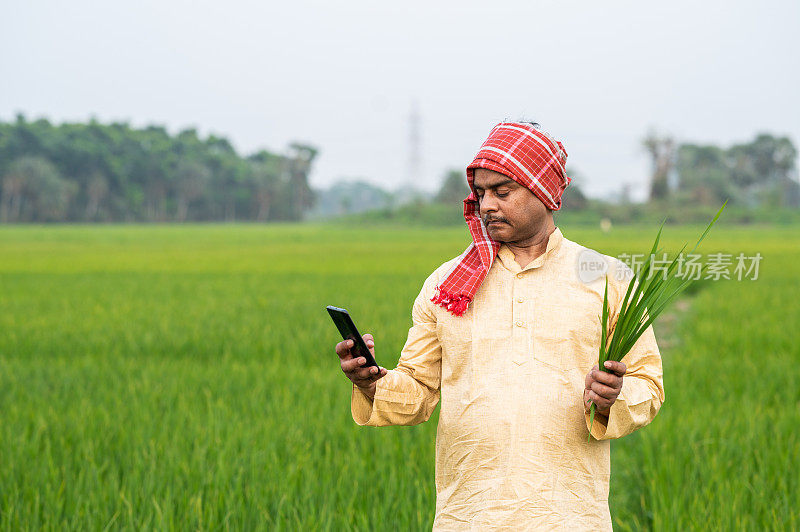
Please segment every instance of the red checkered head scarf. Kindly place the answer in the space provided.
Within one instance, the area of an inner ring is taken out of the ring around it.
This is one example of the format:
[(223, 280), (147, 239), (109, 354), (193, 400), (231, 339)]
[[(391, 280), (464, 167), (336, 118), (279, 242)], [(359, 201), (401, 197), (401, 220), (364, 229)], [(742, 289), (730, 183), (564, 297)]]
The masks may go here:
[(500, 247), (500, 243), (491, 239), (481, 219), (478, 200), (474, 185), (474, 170), (479, 167), (502, 173), (530, 190), (550, 209), (557, 210), (561, 207), (561, 195), (571, 181), (565, 171), (567, 153), (561, 143), (529, 123), (503, 122), (495, 126), (466, 170), (467, 179), (471, 192), (464, 202), (464, 216), (473, 240), (438, 286), (432, 301), (459, 317), (464, 313), (487, 274)]

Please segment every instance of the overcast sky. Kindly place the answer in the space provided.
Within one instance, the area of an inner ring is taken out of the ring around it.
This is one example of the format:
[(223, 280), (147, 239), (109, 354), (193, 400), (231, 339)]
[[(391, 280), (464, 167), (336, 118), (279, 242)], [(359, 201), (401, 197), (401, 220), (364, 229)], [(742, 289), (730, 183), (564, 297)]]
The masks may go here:
[[(226, 136), (243, 155), (260, 148), (281, 151), (295, 139), (316, 145), (321, 150), (311, 181), (319, 187), (341, 178), (361, 178), (393, 189), (409, 182), (431, 190), (448, 168), (465, 168), (495, 122), (507, 119), (534, 119), (563, 142), (582, 186), (592, 195), (604, 196), (631, 182), (636, 197), (645, 196), (649, 162), (639, 143), (650, 127), (675, 135), (679, 140), (724, 144), (749, 140), (759, 131), (788, 135), (800, 146), (800, 4), (797, 0), (636, 2), (606, 1), (387, 2), (361, 1), (224, 2), (149, 0), (132, 2), (28, 1), (0, 5), (0, 119), (12, 120), (16, 112), (57, 121), (129, 121), (132, 125), (161, 124), (174, 133), (185, 127)], [(409, 175), (409, 117), (414, 100), (419, 107), (422, 169), (419, 176)]]

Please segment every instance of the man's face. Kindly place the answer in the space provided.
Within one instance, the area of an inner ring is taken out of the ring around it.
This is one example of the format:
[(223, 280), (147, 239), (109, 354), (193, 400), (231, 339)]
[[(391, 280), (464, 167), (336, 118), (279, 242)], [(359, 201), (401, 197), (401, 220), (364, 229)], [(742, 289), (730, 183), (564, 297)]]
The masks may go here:
[(478, 197), (481, 217), (491, 238), (499, 242), (515, 242), (527, 239), (535, 235), (551, 215), (544, 204), (527, 188), (501, 173), (486, 169), (480, 168), (474, 170), (474, 187)]

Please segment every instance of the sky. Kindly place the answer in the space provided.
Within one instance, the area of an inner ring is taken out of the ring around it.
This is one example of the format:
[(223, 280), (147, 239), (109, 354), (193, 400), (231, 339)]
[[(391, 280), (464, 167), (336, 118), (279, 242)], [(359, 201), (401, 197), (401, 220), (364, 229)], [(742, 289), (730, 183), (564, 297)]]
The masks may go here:
[[(434, 191), (448, 169), (464, 170), (495, 123), (505, 120), (533, 119), (564, 144), (575, 181), (592, 197), (610, 197), (628, 183), (635, 199), (646, 197), (650, 162), (640, 140), (652, 129), (681, 141), (726, 145), (751, 140), (759, 131), (788, 136), (800, 147), (800, 31), (800, 3), (795, 0), (638, 2), (632, 1), (418, 1), (392, 2), (357, 1), (227, 2), (142, 0), (136, 2), (69, 0), (0, 3), (0, 120), (12, 120), (19, 111), (31, 119), (43, 117), (53, 121), (127, 121), (136, 127), (159, 123), (174, 133), (189, 127), (227, 137), (242, 155), (262, 148), (282, 153), (293, 140), (311, 144), (321, 150), (310, 180), (318, 188), (342, 179), (362, 179), (393, 190), (407, 185)], [(415, 106), (419, 116), (419, 171), (411, 172), (410, 116)]]

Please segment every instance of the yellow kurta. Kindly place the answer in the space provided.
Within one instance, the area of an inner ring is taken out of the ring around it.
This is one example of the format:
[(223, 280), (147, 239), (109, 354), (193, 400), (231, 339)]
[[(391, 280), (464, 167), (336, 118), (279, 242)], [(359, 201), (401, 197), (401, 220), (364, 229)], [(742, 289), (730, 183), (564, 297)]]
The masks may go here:
[(614, 273), (614, 268), (628, 268), (615, 258), (604, 257), (612, 266), (609, 273), (587, 283), (578, 276), (578, 261), (588, 249), (565, 238), (558, 228), (550, 236), (545, 253), (522, 269), (504, 244), (465, 315), (457, 317), (431, 302), (436, 287), (457, 259), (446, 262), (429, 276), (413, 306), (411, 327), (397, 367), (377, 382), (374, 402), (353, 385), (352, 416), (360, 426), (412, 425), (427, 421), (442, 396), (436, 443), (435, 476), (437, 495), (434, 530), (565, 530), (612, 529), (607, 499), (610, 474), (610, 439), (619, 438), (651, 422), (664, 400), (661, 358), (651, 326), (623, 360), (628, 368), (620, 395), (612, 407), (607, 425), (595, 419), (592, 442), (587, 442), (589, 420), (582, 403), (586, 375), (597, 362), (601, 330), (600, 320), (606, 276), (609, 280), (609, 298), (613, 326), (627, 283)]

